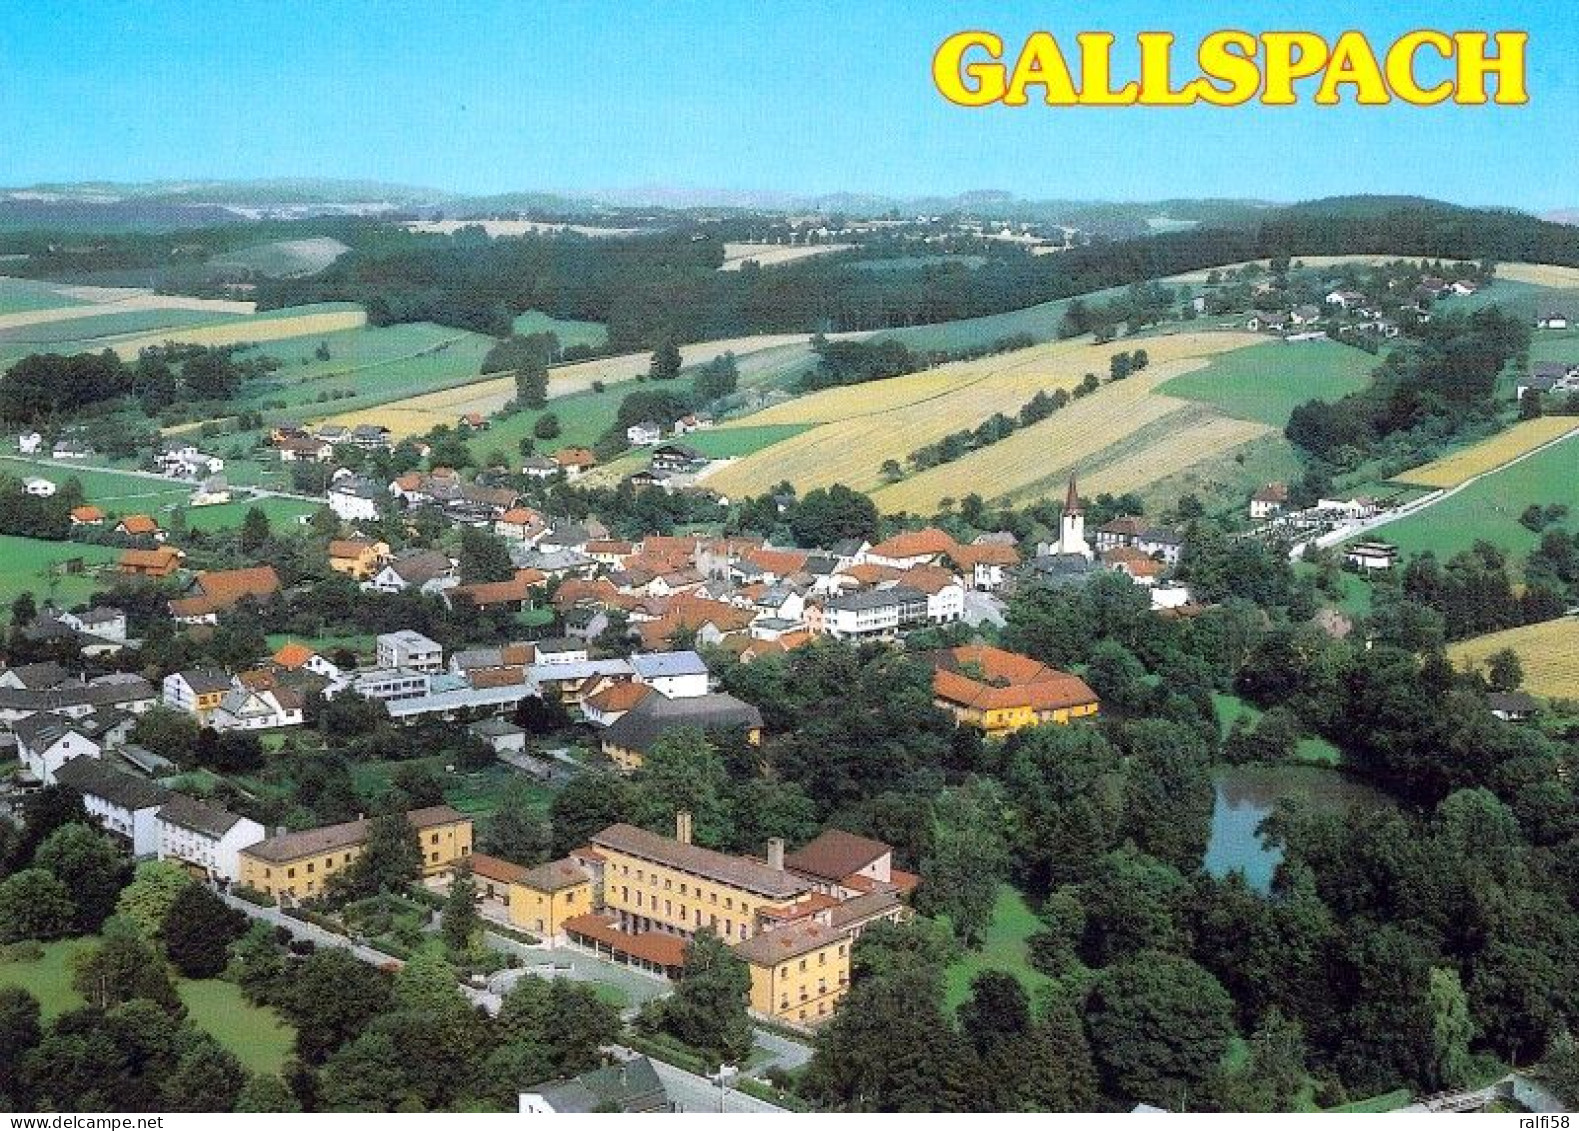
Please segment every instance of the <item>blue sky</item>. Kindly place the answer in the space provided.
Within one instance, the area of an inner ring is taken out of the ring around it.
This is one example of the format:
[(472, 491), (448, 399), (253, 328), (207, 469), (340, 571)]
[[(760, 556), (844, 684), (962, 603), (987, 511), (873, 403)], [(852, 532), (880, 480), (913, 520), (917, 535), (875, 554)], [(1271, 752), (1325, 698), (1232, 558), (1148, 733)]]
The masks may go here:
[[(1402, 192), (1539, 209), (1579, 205), (1579, 29), (1569, 4), (1526, 2), (1385, 3), (1111, 1), (1107, 3), (890, 0), (674, 0), (364, 3), (343, 0), (194, 3), (41, 2), (0, 6), (0, 185), (45, 181), (308, 176), (369, 178), (468, 191), (613, 189), (655, 185), (810, 193), (849, 191), (910, 195), (996, 188), (1035, 198), (1136, 199), (1230, 195), (1285, 200), (1352, 192)], [(930, 85), (930, 55), (951, 31), (985, 27), (1013, 42), (1041, 27), (1070, 42), (1077, 31), (1173, 30), (1187, 46), (1216, 28), (1362, 30), (1379, 43), (1411, 28), (1526, 30), (1532, 35), (1528, 107), (1262, 108), (964, 109), (947, 104)]]

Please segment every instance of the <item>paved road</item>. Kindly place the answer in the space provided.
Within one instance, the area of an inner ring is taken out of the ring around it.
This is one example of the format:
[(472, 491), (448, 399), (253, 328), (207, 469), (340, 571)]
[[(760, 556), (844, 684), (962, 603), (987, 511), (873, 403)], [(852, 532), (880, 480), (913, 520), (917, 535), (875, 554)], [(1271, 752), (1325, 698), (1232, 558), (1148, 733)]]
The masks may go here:
[[(1471, 477), (1453, 487), (1436, 491), (1373, 518), (1345, 525), (1316, 539), (1317, 548), (1326, 548), (1415, 514), (1457, 494), (1488, 476), (1497, 474), (1556, 445), (1570, 440), (1579, 435), (1579, 425), (1571, 430), (1511, 459), (1496, 467)], [(1295, 557), (1304, 546), (1296, 546), (1293, 551)]]
[[(787, 1110), (731, 1089), (723, 1091), (709, 1080), (653, 1058), (653, 1063), (671, 1098), (685, 1111), (718, 1111), (721, 1097), (724, 1111), (732, 1113), (773, 1113)], [(310, 940), (316, 944), (346, 949), (362, 961), (381, 966), (398, 960), (373, 948), (353, 943), (350, 939), (286, 915), (275, 908), (262, 907), (224, 893), (227, 902), (251, 917), (287, 929), (295, 938)], [(461, 986), (466, 996), (492, 1013), (498, 1013), (504, 992), (521, 975), (543, 971), (512, 970), (500, 972), (490, 979), (488, 990)], [(507, 944), (523, 953), (555, 956), (555, 962), (568, 958), (591, 961), (587, 956), (549, 949), (537, 950), (490, 933), (490, 942)], [(787, 1046), (796, 1046), (796, 1042), (758, 1031), (759, 1044), (768, 1037)], [(614, 1055), (627, 1059), (638, 1054), (623, 1046), (613, 1046)], [(608, 980), (607, 971), (601, 968), (597, 974), (599, 980)], [(648, 987), (656, 991), (655, 996), (665, 991), (662, 985)]]

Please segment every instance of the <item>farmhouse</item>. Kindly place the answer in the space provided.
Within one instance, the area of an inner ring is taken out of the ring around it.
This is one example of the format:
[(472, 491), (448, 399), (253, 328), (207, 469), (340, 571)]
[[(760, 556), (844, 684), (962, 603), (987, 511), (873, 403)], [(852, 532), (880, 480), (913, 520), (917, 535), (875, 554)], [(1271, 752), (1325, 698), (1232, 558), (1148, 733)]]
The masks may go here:
[(168, 577), (175, 573), (185, 556), (182, 551), (168, 546), (161, 546), (153, 550), (131, 549), (124, 550), (117, 563), (117, 570), (126, 575), (158, 579)]
[(219, 613), (228, 611), (247, 601), (263, 602), (277, 595), (281, 589), (280, 578), (272, 566), (255, 566), (234, 570), (201, 572), (196, 576), (190, 596), (169, 601), (170, 612), (177, 621), (187, 624), (216, 624)]
[(1286, 484), (1275, 482), (1264, 485), (1253, 494), (1249, 506), (1249, 516), (1253, 519), (1266, 519), (1279, 513), (1288, 505), (1289, 493)]
[(330, 509), (345, 522), (371, 521), (377, 519), (384, 494), (376, 485), (361, 477), (346, 477), (337, 482), (329, 489), (327, 500)]
[(33, 780), (47, 786), (56, 783), (56, 772), (72, 760), (80, 758), (98, 759), (101, 755), (102, 744), (89, 735), (92, 728), (80, 721), (49, 714), (36, 714), (12, 722), (11, 730), (14, 735), (19, 759)]
[(327, 549), (329, 569), (359, 581), (364, 580), (374, 575), (383, 561), (389, 557), (390, 549), (388, 543), (362, 538), (330, 540)]
[(1345, 549), (1345, 562), (1367, 571), (1393, 568), (1396, 563), (1399, 555), (1398, 547), (1388, 543), (1377, 541), (1365, 541), (1352, 544)]

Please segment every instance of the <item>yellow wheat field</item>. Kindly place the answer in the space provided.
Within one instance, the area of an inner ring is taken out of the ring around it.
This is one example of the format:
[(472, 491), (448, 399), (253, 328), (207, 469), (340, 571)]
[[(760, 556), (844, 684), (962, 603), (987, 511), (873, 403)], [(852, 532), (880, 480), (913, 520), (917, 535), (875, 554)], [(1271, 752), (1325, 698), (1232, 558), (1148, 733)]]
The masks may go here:
[[(487, 416), (498, 413), (517, 393), (513, 376), (480, 380), (455, 388), (412, 397), (385, 405), (329, 416), (325, 422), (344, 425), (373, 424), (389, 428), (397, 438), (426, 433), (438, 424), (453, 425), (458, 416), (474, 412)], [(618, 355), (553, 368), (549, 372), (549, 393), (552, 398), (590, 390), (596, 381), (608, 385), (632, 381), (649, 371), (652, 354), (644, 352)], [(798, 333), (739, 337), (691, 344), (680, 347), (683, 365), (702, 364), (730, 351), (740, 358), (760, 351), (807, 343), (809, 337)]]
[[(944, 496), (957, 498), (974, 491), (993, 498), (1037, 481), (1052, 471), (1109, 447), (1147, 424), (1187, 407), (1195, 420), (1204, 415), (1194, 403), (1155, 393), (1157, 385), (1205, 362), (1211, 355), (1265, 340), (1246, 333), (1196, 333), (1095, 345), (1063, 341), (902, 377), (820, 392), (742, 419), (741, 425), (804, 423), (820, 425), (741, 460), (708, 478), (709, 485), (727, 494), (759, 493), (786, 479), (802, 490), (839, 482), (872, 493), (884, 510), (925, 509)], [(1011, 416), (1039, 390), (1070, 389), (1088, 372), (1106, 373), (1113, 352), (1145, 347), (1151, 362), (1143, 372), (1072, 403), (1045, 421), (960, 460), (886, 487), (880, 468), (887, 458), (903, 463), (910, 452), (961, 428), (972, 428), (999, 411)], [(1238, 422), (1249, 437), (1266, 429)]]
[(1579, 423), (1570, 417), (1542, 417), (1533, 420), (1521, 421), (1495, 436), (1393, 477), (1395, 482), (1438, 488), (1455, 487), (1474, 477), (1496, 469), (1516, 458), (1579, 428)]
[(114, 343), (115, 352), (124, 359), (134, 359), (141, 349), (170, 342), (211, 347), (278, 340), (317, 335), (363, 327), (367, 321), (366, 313), (360, 309), (330, 311), (272, 318), (263, 318), (215, 325), (177, 328), (127, 338)]
[(1579, 698), (1579, 618), (1566, 617), (1482, 636), (1449, 646), (1448, 653), (1456, 667), (1480, 667), (1494, 653), (1510, 647), (1520, 659), (1524, 675), (1523, 688), (1533, 694), (1548, 697)]
[(1579, 268), (1545, 264), (1511, 263), (1497, 265), (1496, 277), (1543, 287), (1560, 289), (1579, 288)]
[[(1579, 268), (1535, 263), (1497, 263), (1495, 279), (1525, 283), (1537, 286), (1558, 289), (1579, 288)], [(1294, 260), (1312, 268), (1348, 265), (1375, 265), (1402, 260), (1419, 261), (1422, 256), (1357, 254), (1333, 256), (1295, 256)], [(1165, 281), (1177, 283), (1203, 283), (1211, 268), (1169, 276)], [(1224, 264), (1214, 269), (1219, 271), (1245, 267), (1245, 263)], [(1264, 266), (1265, 260), (1257, 261)]]
[(780, 265), (815, 256), (846, 250), (854, 245), (842, 244), (802, 245), (798, 246), (756, 243), (726, 243), (724, 247), (725, 259), (719, 270), (727, 272), (740, 270), (746, 262), (751, 261), (763, 267)]
[(0, 315), (0, 331), (120, 313), (161, 310), (192, 310), (243, 315), (251, 315), (256, 305), (251, 302), (204, 299), (186, 296), (160, 295), (133, 289), (76, 287), (59, 289), (61, 294), (84, 299), (83, 305), (19, 311)]

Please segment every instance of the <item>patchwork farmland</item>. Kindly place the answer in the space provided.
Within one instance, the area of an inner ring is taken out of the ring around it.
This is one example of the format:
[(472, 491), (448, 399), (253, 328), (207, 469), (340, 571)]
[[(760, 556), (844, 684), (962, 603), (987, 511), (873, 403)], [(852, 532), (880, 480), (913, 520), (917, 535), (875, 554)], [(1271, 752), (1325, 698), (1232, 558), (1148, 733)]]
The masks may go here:
[[(894, 379), (823, 391), (742, 418), (741, 426), (804, 425), (809, 430), (745, 458), (709, 478), (709, 485), (727, 494), (761, 493), (786, 478), (802, 490), (839, 482), (870, 492), (884, 511), (935, 509), (941, 499), (977, 491), (990, 499), (1035, 497), (1076, 467), (1086, 491), (1125, 490), (1225, 452), (1272, 430), (1267, 425), (1229, 418), (1211, 408), (1157, 392), (1164, 382), (1207, 364), (1213, 356), (1264, 341), (1244, 333), (1200, 333), (1131, 340), (1120, 346), (1067, 341), (950, 365)], [(909, 453), (958, 429), (974, 427), (997, 412), (1013, 414), (1039, 390), (1072, 389), (1089, 372), (1106, 374), (1111, 354), (1137, 345), (1146, 348), (1151, 362), (1139, 375), (1103, 387), (1038, 424), (951, 463), (887, 484), (879, 469), (886, 458), (904, 462)], [(1167, 418), (1154, 442), (1130, 446), (1127, 441)]]

